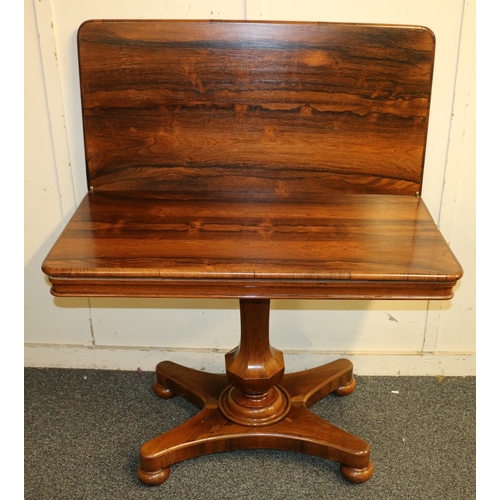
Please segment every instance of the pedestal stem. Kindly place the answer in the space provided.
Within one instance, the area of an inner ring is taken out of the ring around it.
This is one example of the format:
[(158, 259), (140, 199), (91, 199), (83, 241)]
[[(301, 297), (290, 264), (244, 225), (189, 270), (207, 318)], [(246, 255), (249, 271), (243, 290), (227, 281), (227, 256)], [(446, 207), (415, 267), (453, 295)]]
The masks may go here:
[(221, 395), (220, 405), (222, 410), (227, 417), (236, 422), (246, 425), (267, 425), (283, 418), (290, 407), (289, 397), (281, 388), (277, 386), (284, 374), (284, 361), (282, 352), (272, 347), (269, 342), (269, 321), (270, 299), (240, 299), (241, 337), (240, 345), (226, 355), (226, 370), (228, 379), (232, 386)]

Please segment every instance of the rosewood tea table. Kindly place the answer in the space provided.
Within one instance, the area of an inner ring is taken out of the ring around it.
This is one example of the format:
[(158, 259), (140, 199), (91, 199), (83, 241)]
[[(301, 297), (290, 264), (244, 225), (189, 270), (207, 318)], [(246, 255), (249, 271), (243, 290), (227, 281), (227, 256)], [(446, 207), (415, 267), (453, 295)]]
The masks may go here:
[(241, 344), (226, 355), (226, 374), (210, 374), (165, 361), (158, 363), (154, 391), (160, 397), (182, 396), (201, 410), (194, 418), (141, 446), (138, 479), (151, 486), (166, 481), (172, 464), (201, 455), (239, 449), (280, 449), (316, 455), (339, 463), (343, 477), (353, 483), (369, 480), (373, 471), (369, 444), (313, 414), (308, 408), (329, 393), (344, 397), (355, 389), (352, 363), (344, 358), (310, 370), (285, 374), (283, 354), (269, 344), (270, 299), (450, 299), (463, 271), (435, 224), (420, 195), (429, 115), (435, 42), (432, 32), (423, 27), (316, 23), (96, 20), (84, 23), (77, 34), (88, 192), (43, 263), (53, 295), (100, 297), (184, 297), (236, 298), (240, 302)]

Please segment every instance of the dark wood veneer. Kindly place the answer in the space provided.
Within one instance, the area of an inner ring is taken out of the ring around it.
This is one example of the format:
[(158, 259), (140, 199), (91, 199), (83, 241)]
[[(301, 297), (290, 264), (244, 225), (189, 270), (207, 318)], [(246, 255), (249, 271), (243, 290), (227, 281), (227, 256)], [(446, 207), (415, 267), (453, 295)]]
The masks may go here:
[(316, 23), (169, 21), (86, 21), (79, 30), (78, 43), (84, 137), (89, 190), (42, 265), (56, 296), (143, 297), (212, 297), (240, 299), (241, 344), (226, 355), (226, 374), (209, 374), (164, 361), (157, 365), (154, 393), (163, 398), (181, 395), (201, 410), (193, 419), (143, 445), (137, 475), (146, 484), (159, 484), (168, 478), (171, 464), (197, 456), (236, 449), (271, 448), (312, 454), (339, 462), (343, 477), (352, 482), (364, 482), (373, 475), (369, 444), (312, 414), (307, 408), (330, 393), (344, 397), (355, 389), (352, 364), (345, 358), (305, 372), (284, 374), (283, 354), (269, 344), (269, 300), (284, 298), (333, 299), (450, 299), (463, 271), (420, 198), (429, 113), (435, 41), (432, 32), (423, 27)]
[(283, 197), (328, 192), (416, 194), (420, 192), (433, 68), (434, 36), (427, 29), (314, 23), (233, 23), (184, 21), (112, 22), (85, 23), (78, 34), (85, 141), (89, 183), (95, 190), (145, 190), (207, 192), (246, 198), (248, 192), (265, 197), (279, 192)]
[(112, 296), (201, 297), (205, 296), (232, 297), (264, 296), (270, 298), (296, 297), (317, 298), (423, 298), (446, 299), (452, 297), (452, 289), (462, 272), (420, 197), (388, 195), (337, 195), (330, 201), (258, 201), (180, 200), (167, 197), (128, 196), (125, 192), (101, 193), (94, 192), (87, 195), (43, 265), (44, 273), (49, 274), (54, 295), (75, 295), (79, 288), (82, 295)]

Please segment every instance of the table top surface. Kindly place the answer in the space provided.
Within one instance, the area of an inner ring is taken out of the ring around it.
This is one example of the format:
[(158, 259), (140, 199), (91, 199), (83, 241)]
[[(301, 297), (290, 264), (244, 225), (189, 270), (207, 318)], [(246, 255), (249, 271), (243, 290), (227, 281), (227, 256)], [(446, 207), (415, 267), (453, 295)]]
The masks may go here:
[(244, 191), (272, 196), (276, 191), (297, 195), (320, 192), (343, 193), (406, 194), (421, 192), (432, 82), (435, 43), (433, 33), (423, 27), (320, 23), (234, 22), (105, 20), (84, 22), (78, 33), (78, 46), (85, 152), (89, 187), (97, 191), (218, 191), (224, 196)]
[[(418, 197), (391, 195), (337, 195), (330, 200), (296, 201), (279, 199), (262, 201), (199, 199), (184, 199), (166, 194), (88, 193), (43, 263), (43, 270), (52, 279), (92, 281), (103, 285), (120, 282), (137, 285), (134, 295), (141, 295), (139, 283), (163, 282), (166, 289), (177, 282), (207, 283), (213, 281), (225, 283), (223, 296), (241, 295), (238, 287), (242, 282), (292, 285), (299, 295), (301, 285), (335, 286), (344, 283), (354, 283), (359, 287), (383, 283), (387, 289), (403, 285), (409, 294), (412, 286), (446, 289), (448, 293), (462, 274), (462, 269), (432, 219), (423, 201)], [(171, 295), (167, 289), (158, 295)]]
[(99, 20), (84, 23), (77, 34), (86, 163), (89, 191), (42, 266), (56, 295), (176, 297), (419, 298), (449, 299), (462, 270), (420, 198), (432, 82), (435, 42), (433, 33), (423, 27), (321, 23), (250, 23), (238, 22)]

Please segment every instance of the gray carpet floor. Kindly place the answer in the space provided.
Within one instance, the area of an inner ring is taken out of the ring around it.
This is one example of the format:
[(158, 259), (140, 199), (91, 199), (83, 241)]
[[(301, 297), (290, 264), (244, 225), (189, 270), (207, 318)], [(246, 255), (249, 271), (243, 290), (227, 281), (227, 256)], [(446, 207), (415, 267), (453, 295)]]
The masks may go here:
[(175, 426), (196, 413), (196, 408), (180, 398), (165, 400), (156, 397), (152, 391), (153, 373), (87, 370), (25, 368), (25, 500), (86, 499), (153, 499), (220, 500), (367, 499), (456, 500), (476, 498), (476, 377), (356, 377), (358, 387), (351, 395), (341, 398), (330, 395), (312, 407), (314, 412), (338, 426), (370, 442), (375, 470), (372, 478), (363, 484), (353, 485), (342, 479), (337, 463), (315, 457), (290, 452), (258, 450), (230, 452), (196, 458), (172, 465), (170, 478), (160, 486), (148, 487), (139, 482), (135, 474), (141, 444)]

